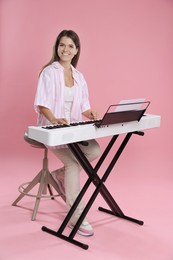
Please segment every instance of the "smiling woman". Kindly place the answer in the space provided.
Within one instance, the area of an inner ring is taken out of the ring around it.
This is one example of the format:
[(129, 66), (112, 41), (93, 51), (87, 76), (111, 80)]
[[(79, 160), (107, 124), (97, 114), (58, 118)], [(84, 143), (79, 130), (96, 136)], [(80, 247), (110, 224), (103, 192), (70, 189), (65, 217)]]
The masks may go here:
[[(80, 53), (80, 41), (78, 35), (74, 32), (70, 30), (63, 30), (58, 36), (55, 43), (51, 60), (46, 66), (44, 66), (40, 74), (37, 91), (35, 99), (35, 108), (38, 115), (38, 125), (57, 124), (68, 124), (72, 122), (77, 122), (81, 121), (83, 116), (85, 116), (90, 119), (97, 119), (97, 113), (91, 109), (88, 94), (88, 87), (83, 75), (76, 68)], [(81, 166), (70, 150), (68, 146), (62, 147), (57, 147), (49, 148), (63, 164), (63, 173), (59, 169), (53, 172), (52, 175), (58, 184), (66, 198), (67, 209), (70, 209), (77, 197), (80, 191), (80, 176)], [(81, 149), (89, 161), (92, 161), (97, 158), (100, 152), (100, 148), (98, 144), (95, 140), (88, 140), (88, 146), (81, 146)], [(84, 218), (83, 222), (79, 228), (78, 233), (85, 236), (90, 236), (94, 233), (92, 228), (88, 221)], [(84, 208), (84, 203), (80, 202), (70, 221), (70, 226), (73, 227), (79, 218)]]

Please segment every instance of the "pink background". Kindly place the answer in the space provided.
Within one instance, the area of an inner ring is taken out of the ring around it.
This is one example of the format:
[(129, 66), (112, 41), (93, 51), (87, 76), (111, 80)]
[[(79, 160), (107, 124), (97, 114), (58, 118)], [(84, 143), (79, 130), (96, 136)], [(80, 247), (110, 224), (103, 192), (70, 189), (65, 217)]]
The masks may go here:
[[(42, 66), (49, 61), (53, 44), (58, 33), (64, 29), (71, 29), (77, 32), (81, 38), (82, 50), (78, 68), (84, 75), (88, 83), (92, 106), (98, 110), (102, 115), (110, 104), (116, 104), (122, 99), (127, 99), (144, 97), (152, 102), (147, 112), (154, 114), (161, 115), (161, 127), (146, 132), (145, 137), (133, 137), (133, 142), (131, 141), (118, 166), (120, 174), (116, 176), (119, 180), (124, 177), (128, 184), (127, 178), (133, 182), (136, 178), (145, 179), (150, 188), (150, 197), (153, 193), (152, 186), (159, 180), (161, 185), (165, 181), (165, 189), (172, 181), (172, 156), (173, 140), (172, 136), (173, 126), (172, 114), (173, 82), (173, 0), (99, 0), (89, 1), (75, 0), (71, 1), (45, 0), (0, 0), (0, 7), (0, 84), (0, 96), (1, 146), (1, 177), (4, 181), (4, 193), (8, 177), (11, 181), (11, 195), (8, 191), (7, 201), (2, 200), (5, 206), (12, 202), (18, 194), (17, 189), (18, 184), (30, 177), (30, 170), (35, 171), (35, 166), (40, 163), (41, 157), (40, 153), (29, 147), (23, 140), (23, 135), (28, 125), (36, 125), (36, 114), (33, 109), (33, 105), (39, 71)], [(162, 190), (157, 191), (158, 205), (161, 198)], [(144, 194), (148, 193), (144, 186), (140, 186), (138, 193), (143, 189)], [(51, 168), (56, 165), (55, 159), (51, 158)], [(131, 171), (128, 175), (123, 175), (123, 171), (127, 169)], [(165, 198), (165, 204), (170, 205), (168, 201), (172, 195)], [(164, 227), (160, 232), (165, 231), (165, 238), (168, 234)], [(104, 146), (104, 140), (99, 140), (100, 144)], [(147, 205), (143, 214), (147, 212)], [(18, 256), (18, 260), (25, 259)], [(117, 259), (128, 259), (132, 258), (115, 258)], [(162, 257), (163, 260), (171, 259)], [(13, 259), (9, 257), (1, 259)], [(134, 207), (139, 204), (135, 202)], [(139, 185), (143, 185), (141, 180)]]
[(3, 137), (1, 148), (9, 141), (9, 134), (13, 136), (10, 140), (12, 150), (20, 153), (25, 145), (22, 139), (24, 131), (28, 125), (36, 124), (36, 115), (33, 109), (33, 104), (39, 70), (49, 60), (53, 44), (58, 33), (65, 28), (75, 30), (81, 38), (82, 48), (81, 58), (78, 67), (84, 74), (88, 83), (92, 105), (102, 114), (109, 105), (117, 103), (120, 99), (144, 97), (151, 101), (149, 112), (162, 115), (162, 128), (149, 134), (152, 140), (157, 135), (156, 139), (169, 150), (172, 128), (171, 108), (173, 75), (172, 71), (173, 65), (173, 54), (172, 50), (173, 38), (172, 22), (173, 2), (168, 0), (146, 0), (98, 1), (88, 4), (88, 1), (77, 0), (63, 2), (55, 0), (48, 1), (34, 0), (27, 1), (15, 0), (1, 0), (1, 47), (0, 51), (1, 61), (0, 65), (1, 77), (1, 90), (0, 100), (1, 122), (7, 126), (0, 129)]

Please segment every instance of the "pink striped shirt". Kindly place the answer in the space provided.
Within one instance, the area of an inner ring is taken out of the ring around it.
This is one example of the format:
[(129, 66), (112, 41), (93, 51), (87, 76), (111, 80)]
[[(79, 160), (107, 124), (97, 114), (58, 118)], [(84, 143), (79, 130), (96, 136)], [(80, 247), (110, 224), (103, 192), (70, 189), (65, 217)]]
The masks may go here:
[[(45, 68), (40, 75), (37, 88), (34, 105), (36, 111), (38, 115), (37, 125), (41, 126), (51, 124), (43, 115), (39, 110), (38, 106), (43, 106), (48, 108), (52, 111), (56, 118), (65, 118), (64, 105), (64, 85), (65, 87), (63, 67), (61, 66), (59, 62), (54, 62)], [(77, 122), (82, 120), (82, 113), (90, 108), (87, 84), (82, 74), (76, 69), (71, 65), (75, 88), (74, 98), (71, 113), (71, 122)]]

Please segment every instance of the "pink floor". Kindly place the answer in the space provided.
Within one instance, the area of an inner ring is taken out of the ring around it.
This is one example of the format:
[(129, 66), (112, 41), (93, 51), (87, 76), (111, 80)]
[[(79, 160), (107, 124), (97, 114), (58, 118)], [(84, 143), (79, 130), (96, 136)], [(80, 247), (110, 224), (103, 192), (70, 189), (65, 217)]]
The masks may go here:
[[(89, 250), (84, 250), (71, 244), (42, 231), (41, 228), (44, 225), (54, 230), (58, 229), (66, 213), (64, 202), (59, 197), (55, 201), (47, 199), (42, 200), (35, 221), (31, 221), (31, 215), (34, 204), (34, 199), (30, 197), (26, 197), (21, 200), (17, 206), (11, 206), (12, 202), (15, 200), (19, 193), (17, 189), (21, 183), (31, 180), (39, 170), (41, 158), (41, 152), (32, 148), (28, 147), (23, 155), (18, 154), (14, 156), (1, 158), (1, 174), (3, 182), (1, 184), (0, 210), (1, 214), (0, 245), (0, 260), (33, 260), (40, 259), (44, 260), (51, 259), (84, 259), (144, 260), (173, 260), (173, 254), (173, 177), (171, 173), (173, 164), (168, 156), (166, 156), (163, 150), (159, 152), (158, 148), (151, 144), (152, 149), (142, 153), (136, 153), (134, 158), (133, 154), (129, 152), (130, 162), (127, 158), (128, 150), (117, 165), (117, 175), (112, 172), (106, 183), (107, 186), (124, 213), (129, 216), (137, 218), (144, 221), (144, 225), (140, 226), (131, 222), (111, 216), (97, 210), (98, 206), (106, 206), (103, 198), (99, 195), (88, 214), (88, 218), (93, 226), (95, 233), (94, 237), (86, 238), (76, 235), (74, 238), (89, 245)], [(55, 162), (53, 158), (50, 158), (51, 164), (50, 168), (54, 167)], [(86, 196), (86, 198), (92, 190), (92, 186)], [(81, 181), (85, 180), (83, 172), (83, 177)], [(65, 230), (66, 234), (69, 230)]]

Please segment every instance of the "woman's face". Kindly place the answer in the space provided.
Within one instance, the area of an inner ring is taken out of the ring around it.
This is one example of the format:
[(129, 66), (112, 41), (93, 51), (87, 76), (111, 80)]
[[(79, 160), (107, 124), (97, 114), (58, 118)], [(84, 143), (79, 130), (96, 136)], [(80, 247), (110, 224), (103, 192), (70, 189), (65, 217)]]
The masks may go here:
[(64, 36), (63, 36), (60, 41), (59, 45), (58, 46), (58, 50), (57, 50), (59, 58), (60, 58), (60, 63), (71, 63), (72, 60), (75, 55), (77, 54), (78, 50), (75, 45), (75, 44), (71, 38)]

